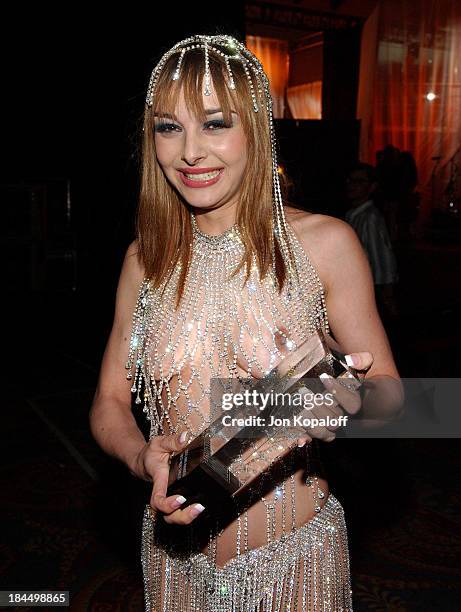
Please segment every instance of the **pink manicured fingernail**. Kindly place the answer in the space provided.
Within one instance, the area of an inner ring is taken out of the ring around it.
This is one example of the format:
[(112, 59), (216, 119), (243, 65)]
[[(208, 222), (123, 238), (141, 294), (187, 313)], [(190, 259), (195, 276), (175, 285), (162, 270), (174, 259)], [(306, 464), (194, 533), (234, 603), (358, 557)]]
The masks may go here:
[(305, 441), (298, 442), (298, 447), (300, 448), (304, 446), (306, 444), (307, 440), (303, 440)]
[(352, 355), (345, 355), (345, 360), (348, 366), (353, 367), (358, 365), (358, 362), (357, 358)]
[(190, 512), (195, 516), (198, 516), (205, 508), (202, 504), (198, 503), (192, 505)]
[(188, 435), (188, 433), (187, 431), (183, 431), (180, 436), (179, 441), (182, 445), (186, 440)]
[(177, 505), (179, 506), (183, 504), (186, 500), (186, 499), (184, 496), (180, 495), (179, 496), (178, 495), (174, 501), (175, 505)]

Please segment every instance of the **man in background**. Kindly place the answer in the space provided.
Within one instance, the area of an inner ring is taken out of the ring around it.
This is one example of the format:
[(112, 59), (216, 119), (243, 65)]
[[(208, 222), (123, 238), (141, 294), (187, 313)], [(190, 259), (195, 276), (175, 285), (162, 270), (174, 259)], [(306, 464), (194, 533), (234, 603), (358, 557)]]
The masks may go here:
[(373, 276), (377, 303), (382, 315), (393, 318), (397, 315), (395, 289), (398, 279), (397, 265), (385, 220), (382, 214), (375, 204), (373, 198), (378, 185), (376, 172), (373, 166), (363, 163), (359, 163), (351, 169), (346, 180), (346, 194), (351, 206), (345, 215), (345, 219), (355, 230), (365, 250), (369, 260)]

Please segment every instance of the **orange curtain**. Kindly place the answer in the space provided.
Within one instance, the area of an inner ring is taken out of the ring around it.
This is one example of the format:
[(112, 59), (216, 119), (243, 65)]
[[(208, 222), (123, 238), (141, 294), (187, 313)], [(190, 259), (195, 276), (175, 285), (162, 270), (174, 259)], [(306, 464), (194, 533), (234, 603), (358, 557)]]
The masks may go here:
[(322, 97), (322, 81), (316, 81), (305, 84), (287, 88), (287, 100), (291, 114), (294, 119), (321, 119)]
[[(358, 116), (362, 121), (361, 158), (375, 164), (375, 152), (389, 144), (412, 153), (415, 158), (419, 175), (419, 189), (422, 195), (422, 210), (424, 218), (433, 206), (443, 206), (452, 159), (461, 166), (459, 147), (461, 143), (461, 3), (450, 0), (381, 0), (368, 20), (363, 32), (358, 105)], [(435, 170), (433, 157), (442, 157)]]
[(273, 109), (275, 118), (283, 118), (285, 110), (285, 95), (288, 79), (289, 61), (288, 42), (283, 40), (254, 36), (246, 36), (246, 43), (247, 46), (261, 62), (270, 82), (271, 95), (273, 100)]
[(378, 2), (374, 10), (370, 15), (365, 23), (362, 31), (360, 60), (359, 83), (357, 105), (357, 118), (361, 120), (360, 141), (360, 159), (369, 163), (374, 164), (375, 160), (375, 152), (373, 149), (373, 138), (374, 134), (372, 129), (373, 109), (373, 102), (377, 57), (378, 31), (378, 26), (380, 14), (380, 3)]

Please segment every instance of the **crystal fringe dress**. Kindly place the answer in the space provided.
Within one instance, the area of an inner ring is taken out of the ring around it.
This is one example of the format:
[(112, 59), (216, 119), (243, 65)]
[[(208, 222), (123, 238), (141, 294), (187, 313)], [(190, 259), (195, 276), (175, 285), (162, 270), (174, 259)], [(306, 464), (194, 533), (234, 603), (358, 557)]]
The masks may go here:
[[(176, 289), (180, 272), (179, 263), (163, 285), (154, 289), (147, 278), (141, 285), (134, 314), (129, 357), (126, 365), (136, 404), (140, 404), (150, 424), (150, 436), (189, 431), (194, 437), (210, 424), (209, 404), (211, 378), (262, 377), (282, 359), (281, 344), (293, 350), (320, 327), (329, 332), (323, 289), (320, 279), (290, 225), (289, 239), (297, 269), (279, 296), (272, 272), (261, 280), (254, 259), (249, 278), (245, 283), (245, 266), (232, 278), (245, 249), (236, 225), (217, 237), (201, 233), (192, 214), (193, 236), (190, 265), (179, 310), (174, 309)], [(272, 487), (269, 495), (256, 495), (265, 504), (267, 544), (249, 549), (249, 535), (253, 526), (246, 507), (235, 505), (236, 531), (235, 555), (221, 567), (216, 564), (216, 552), (224, 527), (211, 521), (206, 525), (207, 555), (198, 543), (196, 520), (189, 526), (167, 525), (147, 504), (144, 511), (141, 552), (146, 612), (285, 612), (352, 611), (347, 533), (343, 509), (338, 500), (321, 489), (312, 463), (315, 442), (294, 450), (286, 461), (284, 477)], [(305, 464), (305, 484), (312, 497), (315, 515), (304, 524), (296, 526), (294, 466), (300, 458)], [(289, 506), (292, 524), (287, 525)]]

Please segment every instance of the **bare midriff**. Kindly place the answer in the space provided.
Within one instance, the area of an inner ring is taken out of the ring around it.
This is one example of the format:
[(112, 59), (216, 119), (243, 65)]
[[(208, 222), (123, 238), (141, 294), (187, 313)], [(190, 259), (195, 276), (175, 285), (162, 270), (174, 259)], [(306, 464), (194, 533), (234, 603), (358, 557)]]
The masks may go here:
[[(301, 468), (294, 472), (295, 492), (295, 527), (299, 528), (308, 522), (317, 514), (314, 509), (314, 502), (310, 488), (304, 483), (305, 469)], [(266, 524), (266, 507), (262, 500), (259, 500), (248, 509), (248, 549), (250, 550), (267, 545)], [(222, 568), (229, 560), (237, 556), (236, 544), (237, 534), (237, 518), (228, 525), (217, 539), (216, 556), (216, 564)], [(286, 523), (286, 530), (290, 531), (292, 526), (291, 485), (289, 476), (286, 481), (287, 494)], [(280, 501), (277, 505), (276, 518), (276, 540), (282, 536), (282, 511)], [(323, 507), (327, 500), (329, 491), (327, 481), (318, 477), (318, 482), (326, 496), (322, 499), (317, 504)], [(269, 503), (274, 500), (274, 490), (264, 496)], [(207, 545), (201, 551), (207, 555)]]

